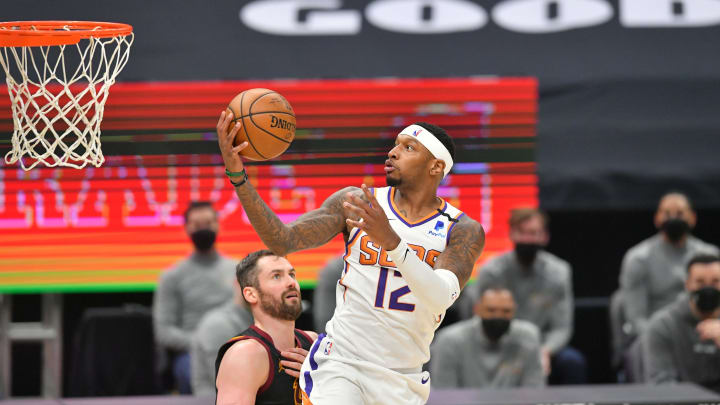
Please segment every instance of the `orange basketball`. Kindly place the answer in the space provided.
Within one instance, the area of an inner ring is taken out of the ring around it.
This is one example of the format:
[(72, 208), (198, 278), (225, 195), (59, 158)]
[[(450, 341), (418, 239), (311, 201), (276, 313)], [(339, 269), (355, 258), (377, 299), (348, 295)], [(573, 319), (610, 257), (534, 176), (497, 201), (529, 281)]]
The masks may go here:
[(280, 94), (272, 90), (261, 88), (254, 88), (242, 92), (232, 99), (227, 108), (233, 119), (230, 125), (229, 130), (234, 126), (237, 121), (241, 119), (242, 125), (235, 138), (234, 145), (238, 145), (247, 140), (249, 145), (240, 152), (244, 157), (253, 160), (267, 160), (278, 156), (286, 150), (294, 139), (296, 126), (296, 118), (289, 102)]

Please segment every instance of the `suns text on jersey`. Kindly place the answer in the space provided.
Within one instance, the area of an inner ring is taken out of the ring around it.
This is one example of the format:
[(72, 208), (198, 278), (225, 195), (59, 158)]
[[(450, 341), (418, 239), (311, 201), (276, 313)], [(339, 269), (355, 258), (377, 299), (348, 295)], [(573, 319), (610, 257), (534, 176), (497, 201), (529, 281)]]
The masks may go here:
[[(360, 240), (359, 245), (361, 252), (359, 256), (359, 263), (363, 265), (378, 265), (382, 267), (395, 268), (396, 266), (389, 258), (386, 250), (382, 248), (370, 239), (369, 235), (363, 235)], [(408, 246), (415, 252), (419, 259), (425, 262), (432, 268), (434, 267), (437, 257), (442, 252), (432, 249), (427, 249), (422, 246), (408, 243)]]

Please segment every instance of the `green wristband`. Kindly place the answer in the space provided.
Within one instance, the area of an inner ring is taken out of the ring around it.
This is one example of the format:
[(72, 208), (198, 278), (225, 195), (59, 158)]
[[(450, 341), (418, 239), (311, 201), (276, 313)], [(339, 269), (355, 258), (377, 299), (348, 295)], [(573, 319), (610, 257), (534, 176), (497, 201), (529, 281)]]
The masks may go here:
[(247, 176), (245, 169), (243, 167), (243, 170), (239, 172), (230, 172), (226, 167), (225, 172), (225, 174), (229, 177), (242, 177)]
[[(241, 172), (230, 172), (226, 167), (225, 172), (228, 177), (228, 179), (233, 186), (237, 187), (241, 186), (246, 183), (248, 179), (248, 176), (244, 168)], [(231, 178), (232, 177), (242, 177), (242, 180), (238, 182), (234, 182)]]

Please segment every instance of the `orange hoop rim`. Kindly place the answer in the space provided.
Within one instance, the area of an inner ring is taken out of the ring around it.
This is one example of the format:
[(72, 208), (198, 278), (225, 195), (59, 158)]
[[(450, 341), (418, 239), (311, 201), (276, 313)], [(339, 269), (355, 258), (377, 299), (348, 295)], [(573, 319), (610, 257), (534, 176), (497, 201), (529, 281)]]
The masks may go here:
[(98, 38), (107, 38), (130, 35), (134, 29), (131, 25), (122, 23), (89, 21), (59, 21), (24, 21), (0, 22), (0, 47), (18, 47), (41, 46), (68, 45), (77, 44), (81, 39)]

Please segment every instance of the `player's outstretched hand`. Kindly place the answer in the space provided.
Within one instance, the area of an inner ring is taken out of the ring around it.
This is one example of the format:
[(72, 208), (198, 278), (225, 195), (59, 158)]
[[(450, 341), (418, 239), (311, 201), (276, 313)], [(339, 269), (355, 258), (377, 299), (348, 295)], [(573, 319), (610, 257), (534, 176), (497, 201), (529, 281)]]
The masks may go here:
[(343, 205), (346, 211), (346, 222), (349, 226), (358, 228), (366, 232), (369, 237), (376, 243), (386, 250), (394, 250), (400, 242), (400, 238), (391, 227), (386, 214), (367, 186), (363, 183), (361, 187), (365, 200), (350, 192), (346, 194), (346, 199)]
[(281, 352), (281, 355), (284, 359), (280, 361), (285, 373), (296, 378), (299, 378), (301, 366), (307, 356), (308, 351), (301, 348), (293, 348)]
[(228, 131), (233, 119), (233, 115), (227, 113), (227, 109), (221, 113), (216, 129), (219, 146), (226, 169), (232, 172), (241, 172), (244, 166), (239, 152), (249, 145), (247, 141), (239, 145), (233, 147), (233, 142), (242, 125), (240, 120)]

